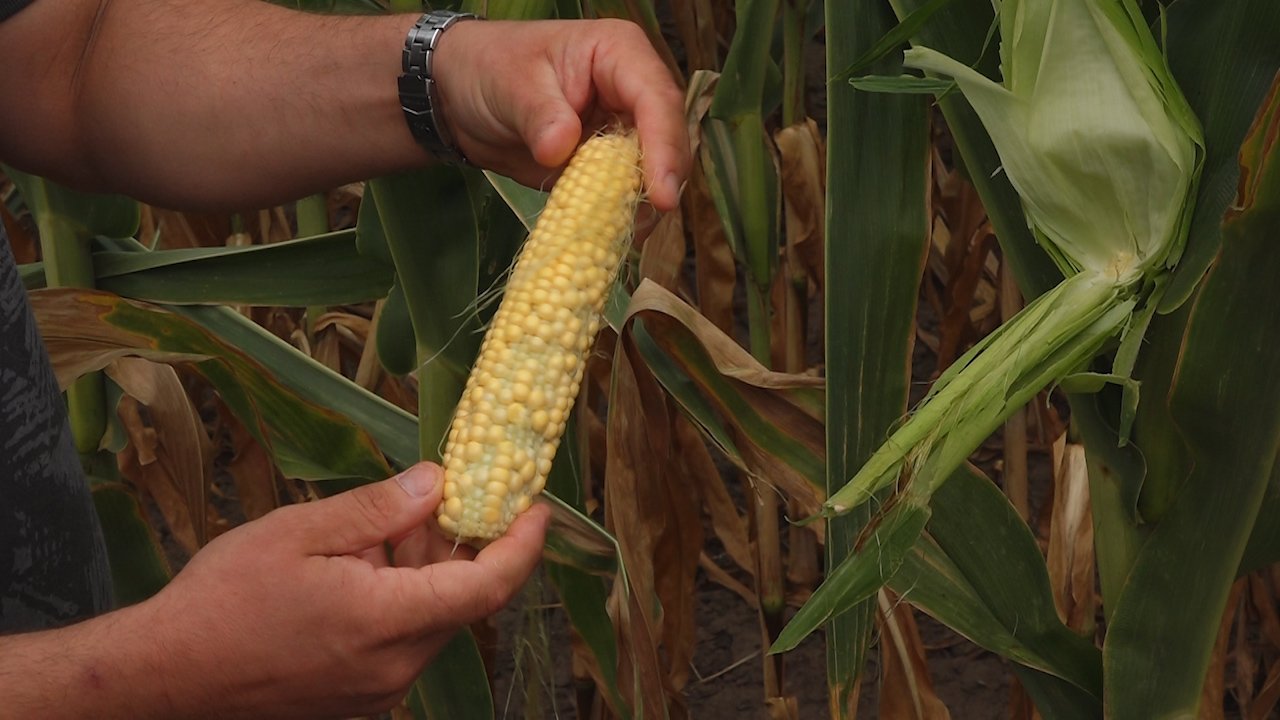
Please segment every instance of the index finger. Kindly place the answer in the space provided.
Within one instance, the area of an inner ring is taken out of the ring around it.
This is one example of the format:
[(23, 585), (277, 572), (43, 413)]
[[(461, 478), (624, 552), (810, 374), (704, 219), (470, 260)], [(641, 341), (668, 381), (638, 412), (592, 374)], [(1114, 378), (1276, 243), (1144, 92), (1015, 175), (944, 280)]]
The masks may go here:
[(414, 631), (422, 633), (448, 628), (460, 627), (490, 616), (505, 607), (533, 573), (541, 559), (550, 513), (546, 506), (536, 505), (517, 517), (505, 534), (481, 550), (473, 560), (451, 560), (417, 569), (403, 568), (402, 612)]
[(689, 139), (684, 110), (684, 95), (639, 26), (629, 22), (622, 24), (618, 39), (600, 46), (593, 79), (599, 99), (610, 109), (632, 115), (643, 151), (642, 164), (650, 203), (663, 212), (675, 210), (678, 204), (680, 186), (687, 175), (690, 163)]

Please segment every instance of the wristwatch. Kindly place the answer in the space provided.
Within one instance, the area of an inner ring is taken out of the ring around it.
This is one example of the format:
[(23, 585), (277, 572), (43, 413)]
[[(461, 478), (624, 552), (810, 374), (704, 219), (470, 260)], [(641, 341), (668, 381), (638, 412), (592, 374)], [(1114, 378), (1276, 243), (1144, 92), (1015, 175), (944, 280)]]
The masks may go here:
[(433, 76), (433, 60), (435, 51), (445, 31), (454, 24), (462, 20), (479, 19), (478, 15), (444, 10), (436, 10), (423, 14), (407, 34), (402, 57), (403, 74), (399, 78), (398, 85), (400, 102), (412, 135), (426, 149), (441, 161), (452, 164), (466, 164), (466, 159), (458, 149), (442, 117), (442, 105)]

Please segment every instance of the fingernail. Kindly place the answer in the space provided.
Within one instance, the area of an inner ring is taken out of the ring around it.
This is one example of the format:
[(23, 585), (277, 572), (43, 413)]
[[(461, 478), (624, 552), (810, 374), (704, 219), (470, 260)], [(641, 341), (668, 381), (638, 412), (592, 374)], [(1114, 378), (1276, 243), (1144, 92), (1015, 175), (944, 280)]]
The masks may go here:
[(431, 493), (439, 480), (439, 469), (432, 465), (423, 465), (419, 464), (398, 475), (394, 479), (407, 494), (412, 497), (423, 497)]

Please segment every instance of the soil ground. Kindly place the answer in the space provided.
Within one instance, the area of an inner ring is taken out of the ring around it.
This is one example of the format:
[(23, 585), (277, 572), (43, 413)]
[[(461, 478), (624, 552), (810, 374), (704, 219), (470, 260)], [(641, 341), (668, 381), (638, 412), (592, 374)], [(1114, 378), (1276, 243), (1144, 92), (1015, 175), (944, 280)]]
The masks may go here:
[[(741, 597), (704, 578), (698, 590), (696, 658), (684, 695), (690, 717), (714, 720), (725, 718), (768, 719), (761, 694), (762, 680), (761, 645), (755, 611)], [(916, 613), (935, 690), (955, 720), (982, 720), (1006, 716), (1010, 693), (1009, 668), (1004, 660), (975, 646), (928, 618)], [(830, 717), (827, 707), (825, 641), (817, 632), (787, 656), (785, 684), (788, 693), (797, 699), (801, 720), (822, 720)], [(568, 657), (568, 630), (563, 613), (556, 609), (544, 611), (554, 666), (540, 670), (545, 675), (538, 680), (544, 717), (568, 719), (579, 717), (572, 693), (573, 684)], [(524, 677), (517, 674), (511, 640), (521, 624), (524, 611), (512, 607), (498, 618), (504, 649), (497, 659), (495, 699), (498, 718), (525, 718)], [(859, 700), (859, 717), (877, 718), (879, 665), (878, 654), (873, 651)]]

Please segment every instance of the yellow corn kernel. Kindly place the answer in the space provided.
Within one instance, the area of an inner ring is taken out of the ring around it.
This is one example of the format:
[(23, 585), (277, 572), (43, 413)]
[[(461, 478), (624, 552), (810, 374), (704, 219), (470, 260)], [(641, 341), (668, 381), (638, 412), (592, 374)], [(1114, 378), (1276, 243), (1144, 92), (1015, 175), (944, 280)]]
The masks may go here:
[(628, 244), (641, 187), (638, 141), (632, 131), (615, 131), (593, 137), (581, 146), (548, 197), (547, 203), (511, 274), (504, 301), (496, 313), (457, 410), (444, 452), (447, 492), (438, 512), (440, 527), (448, 536), (466, 541), (486, 541), (498, 537), (544, 487), (568, 412), (579, 389), (583, 364), (600, 323), (601, 311)]

